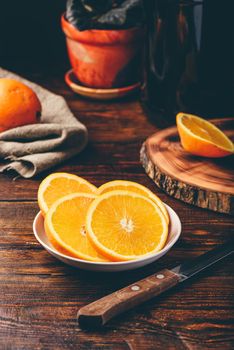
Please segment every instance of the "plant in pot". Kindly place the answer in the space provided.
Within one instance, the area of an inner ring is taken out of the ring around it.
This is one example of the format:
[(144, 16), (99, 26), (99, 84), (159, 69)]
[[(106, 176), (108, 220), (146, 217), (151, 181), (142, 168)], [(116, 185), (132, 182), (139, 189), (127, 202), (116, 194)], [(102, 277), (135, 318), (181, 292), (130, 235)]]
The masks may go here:
[(62, 15), (61, 22), (63, 30), (66, 36), (67, 48), (69, 57), (74, 74), (80, 83), (87, 87), (104, 89), (119, 88), (127, 86), (138, 82), (140, 78), (141, 56), (141, 52), (144, 34), (143, 23), (143, 19), (142, 2), (138, 0), (121, 0), (117, 1), (103, 0), (96, 1), (78, 0), (68, 0), (66, 13)]

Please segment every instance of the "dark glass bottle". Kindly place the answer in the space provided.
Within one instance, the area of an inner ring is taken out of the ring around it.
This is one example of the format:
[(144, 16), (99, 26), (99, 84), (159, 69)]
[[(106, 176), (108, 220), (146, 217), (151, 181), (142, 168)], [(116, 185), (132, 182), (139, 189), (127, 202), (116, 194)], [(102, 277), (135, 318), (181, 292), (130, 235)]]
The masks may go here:
[(147, 38), (144, 67), (144, 82), (142, 90), (142, 100), (150, 116), (157, 122), (162, 120), (168, 124), (174, 123), (176, 113), (180, 111), (199, 115), (208, 118), (212, 117), (229, 116), (234, 115), (234, 48), (233, 1), (229, 0), (182, 0), (145, 0), (144, 4), (147, 21)]

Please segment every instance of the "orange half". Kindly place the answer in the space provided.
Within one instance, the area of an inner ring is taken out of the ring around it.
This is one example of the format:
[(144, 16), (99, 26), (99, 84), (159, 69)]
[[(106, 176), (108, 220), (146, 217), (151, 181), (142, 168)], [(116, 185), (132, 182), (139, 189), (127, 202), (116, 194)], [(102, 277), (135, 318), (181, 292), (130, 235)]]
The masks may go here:
[(86, 216), (89, 206), (96, 197), (95, 195), (83, 193), (74, 193), (61, 198), (54, 203), (46, 214), (45, 223), (45, 231), (51, 243), (57, 250), (66, 255), (68, 255), (85, 260), (94, 261), (107, 261), (107, 259), (97, 252), (97, 251), (90, 242), (87, 237), (85, 227)]
[(167, 222), (169, 223), (169, 216), (164, 204), (159, 197), (149, 190), (149, 189), (142, 185), (132, 181), (120, 180), (113, 180), (115, 181), (111, 181), (104, 184), (98, 188), (97, 193), (99, 195), (109, 192), (109, 191), (122, 190), (134, 192), (147, 197), (154, 201), (159, 207), (165, 217)]
[(45, 216), (49, 209), (55, 201), (61, 198), (66, 195), (78, 192), (95, 194), (97, 192), (97, 188), (86, 180), (78, 176), (68, 173), (59, 172), (61, 173), (55, 173), (51, 174), (44, 179), (41, 183), (38, 190), (38, 203), (43, 215)]
[(218, 128), (210, 122), (199, 117), (189, 114), (183, 113), (179, 113), (176, 118), (177, 126), (182, 146), (187, 151), (195, 155), (206, 157), (216, 158), (223, 157), (233, 154), (234, 150), (234, 146), (232, 141)]
[(111, 191), (97, 197), (91, 204), (88, 210), (86, 220), (86, 231), (89, 238), (96, 249), (102, 254), (111, 260), (118, 261), (124, 261), (138, 259), (159, 251), (164, 247), (168, 236), (168, 224), (165, 217), (159, 208), (157, 204), (150, 199), (136, 193), (128, 191), (120, 191)]

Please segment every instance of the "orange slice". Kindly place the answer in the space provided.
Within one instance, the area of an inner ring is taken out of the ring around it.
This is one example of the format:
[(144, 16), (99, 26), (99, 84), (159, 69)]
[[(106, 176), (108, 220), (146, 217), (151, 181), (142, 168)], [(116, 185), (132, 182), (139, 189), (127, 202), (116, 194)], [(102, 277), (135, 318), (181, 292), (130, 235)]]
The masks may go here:
[(93, 246), (90, 243), (87, 237), (85, 229), (85, 223), (87, 211), (90, 205), (96, 196), (92, 194), (78, 193), (74, 193), (61, 198), (54, 203), (46, 214), (45, 223), (45, 230), (48, 237), (53, 246), (59, 251), (65, 254), (85, 260), (94, 261), (107, 261), (107, 259), (97, 252)]
[(113, 180), (115, 181), (111, 181), (104, 184), (98, 188), (97, 193), (98, 195), (109, 192), (109, 191), (118, 190), (122, 190), (131, 191), (147, 197), (154, 201), (159, 207), (164, 215), (168, 223), (169, 223), (169, 216), (167, 211), (163, 203), (158, 196), (153, 193), (147, 188), (146, 187), (135, 182), (122, 180)]
[(168, 224), (164, 216), (158, 206), (150, 199), (136, 193), (128, 191), (111, 191), (97, 197), (91, 204), (88, 210), (86, 220), (86, 229), (88, 237), (98, 251), (110, 259), (116, 261), (123, 261), (141, 258), (151, 253), (159, 251), (164, 247), (168, 234)]
[(38, 190), (38, 203), (43, 215), (45, 215), (53, 203), (60, 198), (71, 193), (81, 192), (84, 193), (96, 193), (97, 189), (96, 187), (84, 179), (78, 176), (72, 174), (66, 173), (55, 173), (51, 174), (44, 179), (41, 183)]
[(234, 146), (232, 141), (218, 128), (213, 124), (199, 117), (189, 114), (183, 113), (179, 113), (176, 118), (177, 126), (182, 146), (187, 151), (193, 154), (206, 157), (210, 157), (215, 158), (227, 156), (233, 154), (234, 150)]

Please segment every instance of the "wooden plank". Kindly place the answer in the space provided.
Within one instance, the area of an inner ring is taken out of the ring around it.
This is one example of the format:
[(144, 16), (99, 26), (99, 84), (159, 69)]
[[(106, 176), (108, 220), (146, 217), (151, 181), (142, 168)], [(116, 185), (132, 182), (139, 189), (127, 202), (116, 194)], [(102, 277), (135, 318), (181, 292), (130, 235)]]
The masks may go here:
[[(161, 260), (145, 268), (128, 273), (104, 274), (79, 271), (58, 261), (47, 253), (36, 241), (32, 233), (32, 220), (38, 209), (36, 203), (23, 202), (0, 203), (0, 244), (1, 254), (0, 277), (1, 290), (0, 313), (0, 341), (17, 349), (46, 348), (72, 348), (72, 346), (79, 346), (84, 349), (113, 348), (119, 349), (137, 346), (137, 342), (149, 349), (155, 344), (159, 347), (168, 342), (178, 349), (198, 346), (228, 349), (233, 340), (233, 305), (234, 279), (232, 273), (234, 265), (230, 259), (204, 275), (183, 287), (179, 286), (162, 296), (140, 306), (113, 321), (102, 330), (89, 332), (78, 327), (76, 321), (76, 311), (82, 306), (158, 270), (163, 266), (171, 266), (176, 263), (200, 254), (230, 237), (233, 226), (232, 218), (221, 215), (218, 220), (215, 213), (187, 208), (185, 217), (182, 237), (175, 247)], [(185, 207), (182, 203), (181, 210)], [(151, 337), (149, 341), (147, 334)]]
[(84, 152), (56, 169), (60, 171), (69, 171), (85, 177), (97, 185), (116, 178), (132, 180), (147, 186), (177, 211), (182, 220), (183, 230), (181, 238), (170, 252), (158, 262), (139, 270), (113, 274), (94, 273), (77, 270), (58, 261), (47, 253), (34, 238), (32, 231), (32, 221), (38, 210), (36, 194), (39, 183), (47, 173), (30, 180), (17, 179), (13, 181), (4, 175), (0, 175), (0, 348), (13, 350), (50, 349), (102, 349), (107, 350), (137, 349), (153, 350), (160, 349), (177, 350), (230, 349), (234, 348), (233, 313), (233, 267), (233, 262), (230, 257), (224, 262), (190, 283), (177, 287), (164, 295), (140, 306), (115, 319), (103, 329), (89, 331), (79, 328), (76, 321), (76, 315), (78, 308), (162, 268), (169, 267), (198, 255), (233, 237), (233, 218), (193, 207), (174, 199), (161, 192), (145, 174), (139, 162), (139, 149), (144, 139), (157, 130), (156, 126), (151, 125), (143, 114), (140, 104), (132, 97), (126, 100), (109, 103), (90, 101), (80, 98), (68, 89), (63, 81), (63, 72), (36, 72), (30, 72), (26, 64), (21, 73), (30, 79), (65, 97), (76, 116), (89, 127), (90, 144)]

